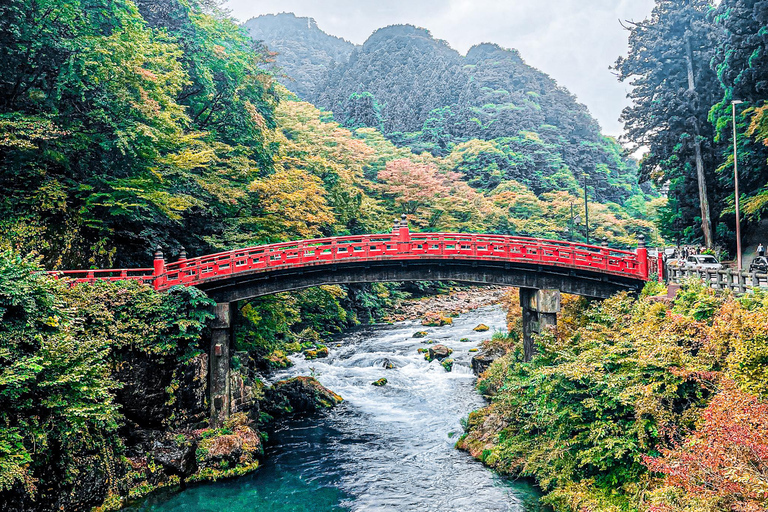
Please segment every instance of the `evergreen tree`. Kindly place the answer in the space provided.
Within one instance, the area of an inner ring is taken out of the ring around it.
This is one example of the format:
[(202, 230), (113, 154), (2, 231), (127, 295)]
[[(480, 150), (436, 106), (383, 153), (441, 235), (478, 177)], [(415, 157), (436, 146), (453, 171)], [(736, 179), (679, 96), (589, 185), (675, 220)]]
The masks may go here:
[[(669, 183), (671, 196), (676, 199), (690, 195), (694, 181), (698, 197), (699, 216), (704, 243), (708, 248), (714, 245), (712, 219), (718, 217), (720, 207), (718, 191), (713, 188), (714, 174), (722, 148), (714, 139), (714, 128), (708, 121), (709, 108), (720, 99), (721, 93), (718, 80), (710, 64), (719, 33), (709, 16), (712, 6), (708, 0), (658, 0), (650, 18), (638, 23), (630, 22), (629, 55), (618, 59), (616, 66), (621, 81), (630, 80), (633, 89), (629, 96), (634, 103), (622, 113), (627, 138), (639, 147), (646, 146), (649, 150), (641, 165), (641, 176), (644, 180), (653, 179), (660, 184)], [(692, 223), (696, 213), (687, 209), (676, 213), (687, 224)]]
[(746, 195), (742, 208), (748, 219), (759, 219), (768, 207), (768, 145), (768, 109), (765, 102), (768, 94), (768, 0), (724, 0), (717, 9), (715, 20), (723, 29), (723, 36), (716, 52), (713, 63), (724, 89), (722, 99), (712, 110), (710, 116), (717, 129), (717, 137), (728, 145), (725, 151), (722, 178), (731, 187), (733, 172), (733, 154), (731, 148), (733, 141), (731, 100), (742, 100), (744, 104), (736, 107), (737, 141), (740, 188)]

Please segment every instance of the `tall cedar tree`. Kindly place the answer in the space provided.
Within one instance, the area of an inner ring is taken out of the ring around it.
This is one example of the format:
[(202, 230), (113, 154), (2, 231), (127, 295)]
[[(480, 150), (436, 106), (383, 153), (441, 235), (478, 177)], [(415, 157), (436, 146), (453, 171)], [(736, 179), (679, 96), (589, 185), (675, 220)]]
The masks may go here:
[(736, 107), (737, 138), (740, 187), (746, 194), (743, 211), (748, 219), (759, 219), (768, 208), (768, 144), (768, 107), (765, 102), (768, 97), (768, 0), (724, 0), (717, 9), (715, 20), (723, 29), (723, 36), (716, 52), (713, 63), (724, 89), (722, 101), (714, 107), (710, 115), (712, 121), (716, 126), (719, 138), (728, 143), (721, 179), (730, 183), (732, 179), (733, 158), (730, 146), (733, 141), (731, 100), (742, 100), (744, 104)]
[(671, 205), (681, 205), (681, 210), (675, 213), (684, 222), (689, 225), (695, 216), (693, 212), (684, 208), (685, 197), (692, 192), (691, 181), (695, 180), (698, 195), (702, 234), (706, 247), (712, 247), (714, 243), (712, 223), (713, 216), (710, 210), (711, 185), (721, 148), (714, 140), (714, 128), (708, 121), (708, 111), (722, 96), (719, 83), (710, 63), (720, 33), (708, 16), (712, 8), (709, 0), (686, 0), (680, 1), (658, 0), (650, 18), (638, 23), (628, 22), (630, 32), (628, 57), (619, 58), (615, 66), (621, 81), (630, 80), (633, 89), (629, 96), (634, 104), (625, 109), (621, 118), (625, 122), (626, 137), (639, 147), (646, 146), (650, 150), (642, 162), (641, 180), (653, 179), (658, 183), (670, 182)]

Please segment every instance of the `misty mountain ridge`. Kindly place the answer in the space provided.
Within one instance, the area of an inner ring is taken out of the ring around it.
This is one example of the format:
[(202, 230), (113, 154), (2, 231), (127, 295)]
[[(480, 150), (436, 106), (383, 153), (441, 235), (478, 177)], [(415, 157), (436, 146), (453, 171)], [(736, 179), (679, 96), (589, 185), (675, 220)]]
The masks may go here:
[(290, 78), (281, 82), (302, 99), (332, 112), (337, 121), (351, 129), (370, 127), (378, 129), (396, 145), (439, 156), (446, 156), (458, 145), (474, 140), (491, 141), (500, 155), (486, 155), (497, 169), (494, 176), (465, 176), (473, 186), (490, 190), (503, 181), (518, 180), (538, 194), (551, 190), (554, 182), (561, 189), (576, 193), (581, 176), (585, 172), (596, 181), (595, 194), (601, 201), (622, 202), (638, 191), (634, 163), (625, 158), (617, 141), (601, 135), (599, 125), (586, 108), (567, 90), (546, 74), (526, 64), (518, 51), (487, 42), (475, 45), (463, 56), (445, 41), (434, 38), (429, 30), (411, 25), (394, 25), (378, 29), (360, 46), (323, 32), (311, 18), (297, 18), (293, 13), (254, 17), (245, 24), (249, 32), (279, 54), (276, 62)]

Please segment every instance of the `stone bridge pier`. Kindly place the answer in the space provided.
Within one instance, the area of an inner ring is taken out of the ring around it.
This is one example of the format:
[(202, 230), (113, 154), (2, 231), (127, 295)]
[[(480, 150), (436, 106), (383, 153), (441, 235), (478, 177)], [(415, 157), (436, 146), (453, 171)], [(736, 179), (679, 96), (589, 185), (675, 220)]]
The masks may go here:
[(534, 334), (541, 334), (550, 331), (557, 331), (557, 315), (561, 307), (561, 294), (559, 290), (553, 289), (540, 290), (529, 288), (520, 288), (520, 302), (522, 310), (523, 344), (525, 361), (530, 361), (535, 353)]
[(233, 315), (236, 303), (225, 303), (216, 303), (214, 310), (214, 318), (210, 322), (209, 365), (209, 380), (208, 384), (211, 428), (220, 427), (229, 416), (231, 395), (230, 384), (230, 360), (233, 343)]

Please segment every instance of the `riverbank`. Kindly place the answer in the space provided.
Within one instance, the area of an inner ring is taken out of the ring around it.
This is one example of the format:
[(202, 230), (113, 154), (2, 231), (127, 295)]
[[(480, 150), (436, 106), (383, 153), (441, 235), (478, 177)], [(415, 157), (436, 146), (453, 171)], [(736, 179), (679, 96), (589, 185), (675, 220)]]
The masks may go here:
[(466, 430), (456, 445), (501, 474), (535, 478), (546, 494), (542, 500), (560, 511), (620, 512), (629, 511), (683, 512), (719, 512), (727, 510), (766, 510), (768, 477), (768, 392), (765, 363), (768, 352), (768, 296), (763, 293), (738, 298), (716, 295), (692, 281), (681, 290), (673, 302), (631, 298), (623, 294), (595, 304), (576, 298), (565, 299), (556, 335), (540, 336), (537, 356), (527, 364), (514, 344), (482, 374), (477, 386), (492, 402), (469, 415)]
[(419, 320), (426, 324), (440, 318), (451, 317), (470, 312), (482, 307), (499, 304), (509, 292), (509, 288), (494, 286), (481, 287), (476, 285), (468, 287), (456, 287), (449, 289), (447, 293), (419, 298), (400, 301), (396, 306), (386, 311), (383, 321), (390, 322), (398, 322), (410, 320)]

